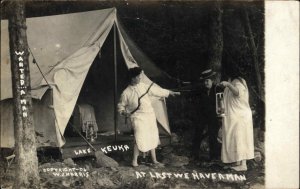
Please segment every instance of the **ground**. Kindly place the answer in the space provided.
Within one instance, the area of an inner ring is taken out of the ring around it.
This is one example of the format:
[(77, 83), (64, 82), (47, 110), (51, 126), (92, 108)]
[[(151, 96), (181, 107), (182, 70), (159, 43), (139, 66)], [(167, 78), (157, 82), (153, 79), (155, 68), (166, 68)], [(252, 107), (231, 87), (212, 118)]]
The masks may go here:
[[(132, 188), (136, 189), (141, 188), (187, 188), (185, 189), (200, 188), (264, 188), (264, 172), (263, 161), (258, 161), (252, 160), (248, 161), (248, 171), (244, 172), (235, 172), (228, 169), (219, 161), (210, 162), (207, 158), (207, 155), (204, 151), (199, 160), (193, 160), (190, 156), (190, 150), (179, 143), (157, 149), (158, 159), (165, 164), (164, 167), (151, 165), (149, 156), (139, 158), (140, 166), (136, 168), (130, 166), (132, 152), (130, 151), (111, 154), (109, 155), (120, 163), (118, 167), (99, 167), (97, 166), (95, 157), (90, 157), (62, 160), (58, 158), (54, 158), (50, 156), (39, 158), (39, 168), (41, 180), (41, 188), (65, 189), (66, 188), (83, 188), (87, 189), (98, 188)], [(6, 160), (2, 160), (0, 169), (1, 177), (1, 188), (12, 188), (14, 176), (15, 162), (9, 167), (8, 172), (4, 174), (4, 169), (6, 166)], [(227, 175), (232, 175), (232, 177), (226, 178)]]

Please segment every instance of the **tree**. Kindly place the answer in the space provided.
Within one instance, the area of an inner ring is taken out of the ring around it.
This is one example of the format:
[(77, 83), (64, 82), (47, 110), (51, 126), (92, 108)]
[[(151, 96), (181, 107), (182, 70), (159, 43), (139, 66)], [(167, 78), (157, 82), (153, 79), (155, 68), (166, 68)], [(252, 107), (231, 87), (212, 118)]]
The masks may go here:
[(259, 98), (263, 101), (264, 101), (264, 97), (263, 88), (262, 82), (261, 75), (259, 67), (259, 63), (258, 59), (257, 50), (254, 40), (252, 29), (251, 25), (247, 8), (244, 6), (241, 12), (245, 29), (248, 40), (249, 38), (250, 45), (249, 43), (250, 50), (253, 60), (255, 70), (256, 80), (258, 91)]
[(15, 145), (15, 149), (17, 164), (15, 179), (14, 188), (18, 189), (25, 188), (39, 188), (39, 181), (38, 162), (36, 150), (35, 132), (34, 130), (32, 108), (31, 89), (30, 82), (29, 59), (28, 61), (29, 56), (26, 32), (25, 3), (21, 1), (12, 1), (9, 5), (10, 10), (9, 23), (9, 32), (10, 54), (11, 61), (12, 83), (13, 87), (14, 117)]
[(220, 1), (216, 1), (213, 5), (213, 7), (212, 11), (210, 15), (210, 20), (209, 31), (210, 35), (208, 39), (209, 39), (208, 66), (210, 68), (217, 72), (216, 78), (216, 82), (219, 82), (221, 78), (221, 67), (223, 48), (223, 42), (222, 21), (222, 15), (223, 11), (222, 9), (221, 2)]

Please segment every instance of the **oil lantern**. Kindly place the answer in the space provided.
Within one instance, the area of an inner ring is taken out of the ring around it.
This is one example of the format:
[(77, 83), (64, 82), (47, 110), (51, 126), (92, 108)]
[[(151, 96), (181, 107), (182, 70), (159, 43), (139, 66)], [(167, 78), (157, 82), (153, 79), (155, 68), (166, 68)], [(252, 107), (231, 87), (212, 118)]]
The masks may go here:
[(225, 108), (224, 97), (224, 93), (216, 93), (216, 112), (218, 117), (222, 117), (226, 115)]
[(86, 138), (91, 142), (95, 142), (95, 140), (97, 137), (97, 133), (94, 129), (94, 124), (96, 124), (92, 121), (87, 121), (86, 123), (85, 121), (85, 126)]

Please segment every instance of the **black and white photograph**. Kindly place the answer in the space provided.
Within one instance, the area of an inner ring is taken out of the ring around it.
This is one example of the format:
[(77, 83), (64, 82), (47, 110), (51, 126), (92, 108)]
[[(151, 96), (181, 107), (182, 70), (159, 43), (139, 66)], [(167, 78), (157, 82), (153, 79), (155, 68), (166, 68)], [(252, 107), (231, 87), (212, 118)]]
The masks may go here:
[[(266, 55), (270, 48), (267, 41), (268, 19), (266, 15), (272, 15), (266, 1), (143, 1), (133, 0), (111, 1), (2, 1), (1, 2), (1, 26), (0, 161), (0, 189), (34, 188), (55, 189), (75, 188), (80, 189), (117, 188), (133, 189), (144, 188), (228, 188), (254, 189), (267, 188), (296, 188), (299, 183), (299, 169), (293, 168), (289, 177), (293, 182), (275, 185), (279, 177), (268, 176), (268, 162), (275, 162), (284, 167), (299, 167), (294, 161), (299, 155), (274, 150), (277, 142), (297, 147), (298, 143), (293, 143), (297, 137), (299, 143), (299, 81), (295, 81), (294, 77), (299, 79), (299, 70), (290, 78), (281, 70), (268, 79), (285, 77), (283, 82), (296, 84), (298, 90), (289, 98), (298, 105), (298, 111), (291, 106), (291, 117), (298, 113), (298, 122), (289, 121), (279, 126), (290, 131), (282, 132), (282, 142), (275, 135), (269, 136), (274, 119), (267, 109), (281, 112), (280, 104), (284, 102), (277, 97), (278, 106), (273, 109), (266, 103), (277, 96), (265, 79), (272, 69), (265, 63), (269, 59)], [(295, 22), (294, 26), (299, 25), (291, 11), (288, 18)], [(292, 68), (293, 58), (287, 60), (286, 69)], [(288, 44), (281, 48), (285, 50), (294, 46)], [(287, 134), (295, 127), (292, 138)], [(280, 163), (281, 156), (288, 164)], [(274, 145), (266, 147), (267, 142)], [(280, 83), (281, 91), (285, 87)]]

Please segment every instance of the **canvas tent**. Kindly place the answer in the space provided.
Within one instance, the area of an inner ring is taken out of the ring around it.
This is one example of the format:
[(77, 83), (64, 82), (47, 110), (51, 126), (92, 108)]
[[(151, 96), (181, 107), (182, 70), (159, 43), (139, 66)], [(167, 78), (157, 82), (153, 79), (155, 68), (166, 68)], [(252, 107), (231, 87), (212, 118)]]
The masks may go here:
[[(91, 98), (97, 97), (98, 109), (102, 109), (96, 114), (99, 127), (113, 130), (114, 125), (118, 125), (120, 123), (114, 123), (116, 112), (111, 110), (115, 108), (115, 103), (122, 89), (126, 84), (120, 80), (126, 75), (119, 72), (135, 66), (141, 66), (145, 72), (142, 82), (150, 84), (151, 80), (147, 77), (165, 79), (169, 78), (166, 74), (155, 66), (134, 44), (125, 32), (117, 18), (117, 13), (115, 8), (108, 9), (60, 15), (29, 18), (26, 19), (28, 44), (32, 52), (29, 59), (31, 63), (34, 56), (47, 80), (43, 78), (36, 65), (30, 63), (30, 71), (32, 94), (34, 101), (34, 120), (37, 137), (41, 136), (43, 143), (39, 144), (41, 146), (54, 146), (59, 147), (63, 146), (65, 142), (64, 137), (65, 130), (78, 100), (81, 94), (82, 99), (87, 99), (82, 89), (92, 89), (93, 87), (85, 87), (89, 81), (98, 82), (94, 86), (98, 87), (98, 91), (91, 91), (95, 95)], [(12, 106), (12, 91), (9, 48), (8, 29), (8, 20), (1, 20), (1, 124), (0, 147), (14, 147), (13, 123)], [(153, 104), (156, 113), (158, 122), (167, 133), (170, 133), (166, 107), (164, 100), (152, 98)], [(122, 56), (122, 61), (117, 60), (116, 55), (116, 49), (111, 53), (107, 53), (102, 49), (105, 45), (109, 46), (107, 41), (110, 37), (114, 43), (118, 37), (118, 47)], [(112, 67), (117, 72), (111, 73), (105, 69), (105, 64)], [(112, 87), (106, 87), (115, 77), (117, 81), (112, 83)], [(114, 61), (108, 64), (109, 61), (102, 61), (105, 56), (109, 59)], [(123, 69), (120, 62), (124, 62)], [(118, 75), (123, 76), (118, 79)]]

